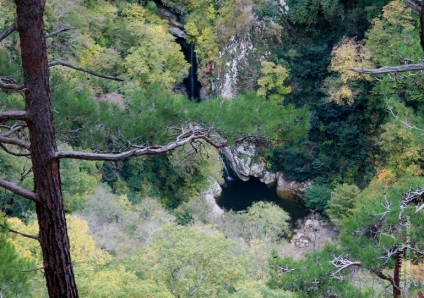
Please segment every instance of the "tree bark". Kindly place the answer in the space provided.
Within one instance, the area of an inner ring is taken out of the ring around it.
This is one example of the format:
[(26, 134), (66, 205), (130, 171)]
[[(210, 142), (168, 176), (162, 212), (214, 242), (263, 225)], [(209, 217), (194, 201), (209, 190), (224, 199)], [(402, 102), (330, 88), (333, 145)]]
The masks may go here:
[(34, 180), (34, 191), (37, 198), (36, 210), (39, 226), (39, 240), (43, 254), (45, 275), (48, 291), (50, 297), (78, 297), (70, 253), (70, 247), (66, 224), (63, 202), (59, 169), (59, 159), (54, 155), (57, 150), (51, 105), (49, 81), (49, 74), (46, 43), (46, 38), (43, 21), (43, 14), (45, 1), (35, 0), (16, 0), (18, 20), (16, 25), (19, 32), (24, 78), (27, 121), (30, 138)]
[(401, 270), (402, 264), (402, 260), (404, 255), (405, 249), (402, 249), (404, 250), (398, 252), (395, 257), (395, 265), (393, 277), (393, 285), (392, 283), (393, 289), (393, 297), (396, 298), (401, 297), (400, 280)]
[(423, 50), (424, 50), (424, 0), (423, 0), (421, 4), (420, 13), (420, 27), (421, 25), (420, 32), (420, 43)]

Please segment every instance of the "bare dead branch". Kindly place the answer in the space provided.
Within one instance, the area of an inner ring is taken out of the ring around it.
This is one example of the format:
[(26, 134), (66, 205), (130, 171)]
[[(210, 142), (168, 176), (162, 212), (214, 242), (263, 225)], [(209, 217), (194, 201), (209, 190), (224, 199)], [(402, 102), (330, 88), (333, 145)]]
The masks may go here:
[(32, 239), (39, 240), (38, 235), (33, 235), (22, 233), (16, 230), (10, 228), (2, 224), (0, 224), (0, 227), (9, 231), (10, 232), (20, 235), (24, 237)]
[(57, 30), (50, 33), (46, 34), (46, 38), (49, 38), (54, 37), (62, 33), (62, 32), (71, 31), (69, 30), (74, 30), (74, 28), (66, 27), (62, 28), (60, 28)]
[(19, 120), (26, 121), (27, 119), (27, 115), (26, 111), (9, 111), (5, 112), (0, 112), (0, 122), (4, 122), (10, 120)]
[[(423, 201), (424, 199), (424, 187), (414, 190), (411, 187), (407, 192), (403, 194), (403, 200), (401, 204), (401, 208), (405, 208), (407, 205), (412, 204), (418, 204), (418, 203)], [(424, 204), (420, 205), (422, 206), (417, 207), (416, 211), (413, 213), (416, 214), (423, 209), (424, 209)]]
[(416, 214), (422, 210), (424, 209), (424, 204), (423, 204), (419, 207), (418, 207), (414, 213), (415, 214)]
[(281, 273), (290, 273), (295, 271), (297, 269), (294, 269), (288, 268), (287, 264), (286, 267), (280, 266), (278, 266), (278, 271)]
[(0, 34), (0, 41), (2, 41), (4, 39), (16, 30), (17, 26), (16, 28), (16, 23), (13, 24), (8, 28), (1, 33)]
[(20, 139), (7, 137), (0, 136), (0, 143), (10, 144), (18, 146), (29, 150), (30, 148), (30, 143), (26, 141)]
[(35, 202), (38, 202), (38, 199), (35, 193), (24, 188), (15, 184), (4, 180), (0, 180), (0, 186), (16, 194), (26, 198)]
[(338, 256), (340, 257), (335, 257), (332, 261), (331, 263), (337, 268), (337, 271), (331, 274), (331, 277), (339, 279), (336, 275), (343, 270), (352, 266), (362, 266), (361, 262), (354, 262), (349, 260), (347, 256), (343, 255)]
[(1, 78), (0, 76), (0, 88), (7, 90), (20, 91), (21, 91), (25, 88), (23, 84), (19, 84), (14, 81), (14, 80), (7, 78)]
[(380, 68), (374, 69), (369, 69), (356, 68), (354, 67), (349, 69), (351, 70), (361, 74), (369, 74), (374, 75), (379, 74), (396, 73), (410, 71), (419, 71), (424, 70), (424, 64), (404, 64), (406, 65), (394, 66), (385, 66)]
[(58, 60), (49, 63), (49, 67), (58, 66), (62, 66), (87, 73), (91, 75), (106, 79), (118, 81), (125, 81), (122, 79), (106, 75), (101, 74), (88, 69), (83, 68), (79, 67), (73, 65), (63, 61)]
[(211, 140), (207, 135), (208, 131), (207, 129), (199, 129), (195, 130), (191, 130), (182, 134), (176, 138), (176, 141), (167, 144), (163, 146), (148, 146), (144, 147), (140, 146), (139, 148), (119, 153), (94, 153), (71, 151), (60, 151), (56, 152), (56, 158), (67, 158), (87, 160), (119, 161), (132, 157), (147, 155), (154, 155), (169, 152), (177, 148), (186, 144), (190, 143), (195, 140), (202, 139), (217, 148), (223, 147), (227, 143), (217, 143)]
[(46, 267), (47, 266), (42, 266), (42, 267), (31, 269), (21, 270), (21, 272), (32, 272), (45, 269)]
[(418, 12), (420, 12), (421, 8), (421, 5), (420, 5), (412, 0), (405, 0), (406, 5), (412, 9)]

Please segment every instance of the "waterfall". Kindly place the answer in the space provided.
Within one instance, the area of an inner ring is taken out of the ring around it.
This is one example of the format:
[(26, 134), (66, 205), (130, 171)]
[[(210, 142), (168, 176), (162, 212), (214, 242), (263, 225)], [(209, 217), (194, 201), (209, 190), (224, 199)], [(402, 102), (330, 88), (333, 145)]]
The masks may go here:
[(234, 181), (236, 179), (232, 176), (231, 172), (228, 167), (222, 156), (220, 156), (220, 159), (223, 165), (224, 173), (224, 178), (226, 182)]
[(188, 87), (188, 93), (190, 97), (191, 98), (195, 97), (195, 85), (196, 69), (195, 60), (194, 45), (192, 44), (190, 45), (189, 46), (189, 61), (190, 65)]

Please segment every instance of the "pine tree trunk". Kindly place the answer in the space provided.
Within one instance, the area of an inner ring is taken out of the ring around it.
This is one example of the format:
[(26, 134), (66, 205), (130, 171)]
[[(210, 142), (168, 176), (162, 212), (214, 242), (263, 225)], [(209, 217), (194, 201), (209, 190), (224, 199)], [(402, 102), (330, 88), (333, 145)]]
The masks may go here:
[(393, 289), (393, 297), (396, 298), (401, 297), (400, 280), (401, 269), (402, 263), (403, 252), (399, 252), (396, 254), (395, 261), (395, 265), (393, 279), (393, 285), (392, 283)]
[(16, 0), (17, 12), (18, 17), (17, 28), (19, 32), (24, 78), (26, 109), (29, 120), (27, 121), (30, 139), (35, 192), (39, 201), (36, 205), (36, 211), (40, 230), (39, 237), (43, 255), (45, 270), (45, 275), (48, 291), (50, 297), (78, 297), (78, 294), (71, 261), (69, 239), (67, 233), (59, 169), (59, 160), (55, 158), (56, 144), (50, 95), (48, 62), (47, 57), (46, 40), (43, 19), (43, 15), (45, 0)]

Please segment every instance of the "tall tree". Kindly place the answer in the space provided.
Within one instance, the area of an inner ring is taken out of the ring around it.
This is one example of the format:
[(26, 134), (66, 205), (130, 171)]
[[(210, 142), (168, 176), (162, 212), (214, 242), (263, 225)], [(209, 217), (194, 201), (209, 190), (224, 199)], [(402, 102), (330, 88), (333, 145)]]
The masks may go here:
[[(48, 291), (50, 297), (78, 297), (78, 291), (76, 286), (70, 252), (70, 248), (64, 209), (62, 190), (59, 168), (60, 158), (71, 158), (93, 160), (121, 160), (129, 157), (163, 153), (171, 150), (200, 138), (209, 141), (208, 130), (202, 129), (189, 130), (177, 137), (176, 141), (163, 146), (140, 147), (136, 149), (116, 154), (101, 154), (77, 152), (61, 152), (57, 149), (50, 94), (49, 77), (49, 66), (59, 65), (57, 61), (49, 64), (47, 56), (46, 35), (44, 27), (43, 15), (46, 0), (16, 0), (17, 16), (17, 22), (0, 35), (0, 41), (17, 29), (19, 33), (24, 83), (20, 84), (7, 78), (0, 78), (0, 88), (12, 91), (25, 92), (25, 111), (0, 112), (0, 123), (15, 122), (8, 131), (0, 134), (0, 140), (2, 144), (14, 145), (28, 151), (31, 156), (35, 189), (31, 191), (5, 180), (0, 180), (0, 186), (35, 202), (37, 216), (40, 230), (39, 235), (24, 235), (39, 241), (43, 255), (43, 265)], [(28, 129), (29, 140), (24, 140), (14, 137), (18, 127)], [(83, 71), (87, 70), (60, 61), (60, 65)], [(92, 71), (91, 74), (101, 76)]]

